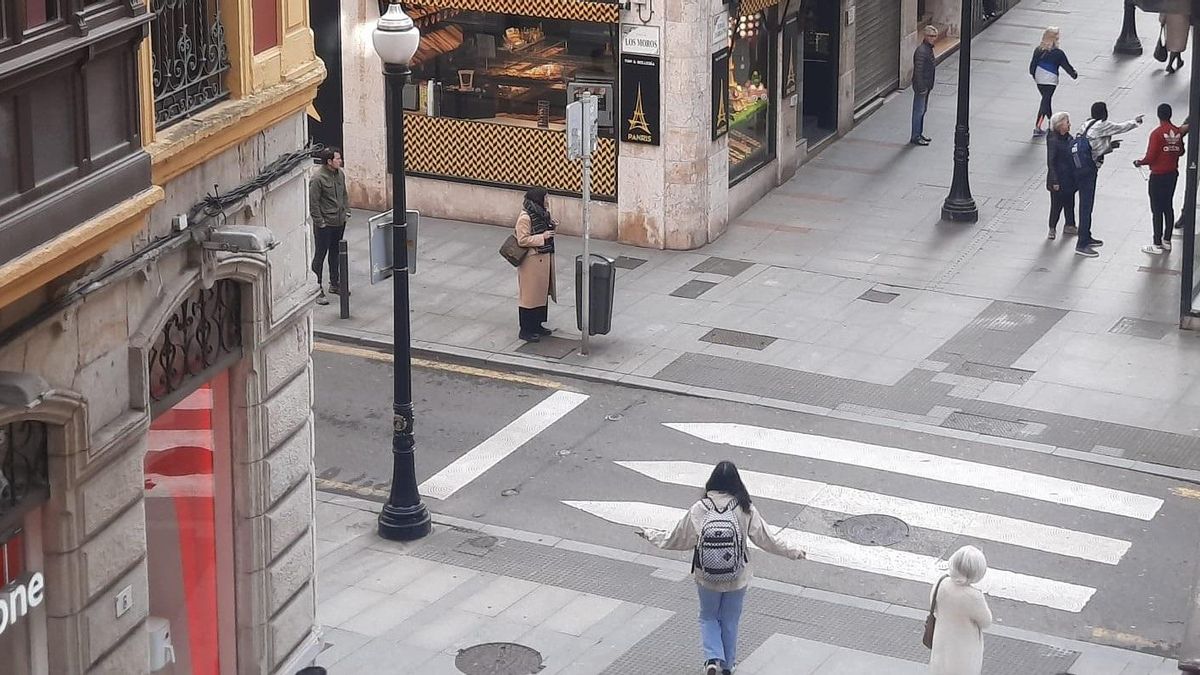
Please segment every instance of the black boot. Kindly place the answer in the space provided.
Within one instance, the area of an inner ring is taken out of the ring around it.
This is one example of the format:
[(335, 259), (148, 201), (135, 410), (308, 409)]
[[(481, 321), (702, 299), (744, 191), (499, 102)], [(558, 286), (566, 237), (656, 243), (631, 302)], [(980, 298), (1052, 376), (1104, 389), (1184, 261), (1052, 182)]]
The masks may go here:
[(537, 342), (541, 339), (536, 327), (536, 309), (518, 308), (519, 312), (519, 339), (529, 342)]
[(534, 322), (533, 327), (535, 332), (542, 336), (549, 336), (554, 330), (547, 328), (543, 325), (548, 319), (548, 306), (544, 305), (531, 311), (534, 313)]

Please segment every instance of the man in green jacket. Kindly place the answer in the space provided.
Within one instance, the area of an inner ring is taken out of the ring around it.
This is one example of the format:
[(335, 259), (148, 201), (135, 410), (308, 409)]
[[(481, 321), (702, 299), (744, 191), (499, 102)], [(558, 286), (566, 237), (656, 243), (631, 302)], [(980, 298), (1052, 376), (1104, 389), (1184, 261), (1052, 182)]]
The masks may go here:
[(323, 164), (315, 173), (309, 182), (309, 208), (314, 228), (315, 256), (312, 262), (312, 269), (317, 276), (319, 291), (317, 304), (328, 305), (322, 285), (322, 269), (327, 255), (328, 260), (330, 284), (329, 293), (338, 294), (345, 291), (340, 282), (337, 255), (338, 244), (342, 239), (350, 214), (341, 152), (336, 148), (328, 148), (318, 155)]

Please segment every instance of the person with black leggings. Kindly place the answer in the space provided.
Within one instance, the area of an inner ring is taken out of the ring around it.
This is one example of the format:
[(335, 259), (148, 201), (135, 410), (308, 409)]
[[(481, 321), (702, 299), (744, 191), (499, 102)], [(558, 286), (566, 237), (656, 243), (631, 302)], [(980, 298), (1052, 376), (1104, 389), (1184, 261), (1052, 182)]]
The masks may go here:
[(1174, 222), (1173, 201), (1178, 178), (1178, 160), (1184, 153), (1183, 138), (1188, 129), (1187, 123), (1178, 128), (1171, 121), (1173, 110), (1168, 103), (1158, 105), (1157, 114), (1161, 124), (1150, 133), (1147, 151), (1145, 157), (1133, 161), (1135, 168), (1145, 165), (1150, 167), (1148, 190), (1153, 222), (1153, 243), (1142, 248), (1143, 252), (1153, 255), (1159, 255), (1171, 250), (1172, 223)]
[(1065, 214), (1064, 236), (1077, 234), (1077, 228), (1075, 210), (1075, 196), (1078, 189), (1075, 178), (1075, 169), (1070, 150), (1073, 138), (1070, 133), (1071, 123), (1069, 116), (1066, 112), (1057, 112), (1050, 117), (1050, 130), (1047, 139), (1047, 187), (1050, 197), (1050, 207), (1048, 239), (1053, 240), (1057, 238), (1057, 225), (1061, 216)]
[(1059, 47), (1060, 32), (1057, 27), (1049, 27), (1044, 31), (1041, 43), (1034, 51), (1029, 68), (1029, 73), (1033, 78), (1041, 95), (1041, 100), (1033, 133), (1034, 137), (1045, 136), (1047, 132), (1043, 127), (1043, 122), (1049, 119), (1053, 113), (1052, 99), (1060, 78), (1060, 69), (1065, 70), (1073, 79), (1077, 79), (1078, 75), (1065, 54)]

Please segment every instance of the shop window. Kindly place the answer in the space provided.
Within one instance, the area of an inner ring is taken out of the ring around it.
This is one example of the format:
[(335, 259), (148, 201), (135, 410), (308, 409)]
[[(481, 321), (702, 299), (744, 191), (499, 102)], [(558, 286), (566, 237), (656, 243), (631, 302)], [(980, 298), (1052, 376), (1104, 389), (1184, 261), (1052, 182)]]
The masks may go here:
[(25, 0), (25, 29), (29, 30), (50, 22), (59, 18), (59, 0)]
[(767, 163), (773, 155), (772, 121), (775, 94), (772, 90), (773, 31), (769, 28), (766, 11), (742, 16), (730, 17), (729, 30), (729, 89), (730, 120), (728, 139), (730, 158), (730, 181), (735, 182)]
[(228, 376), (224, 370), (152, 419), (144, 462), (146, 530), (150, 612), (149, 629), (169, 630), (171, 649), (151, 651), (152, 669), (157, 672), (173, 660), (168, 672), (180, 675), (213, 675), (237, 671), (234, 656), (234, 588)]
[(602, 134), (611, 137), (611, 100), (616, 70), (615, 25), (416, 6), (408, 10), (422, 31), (422, 40), (413, 62), (413, 82), (404, 101), (408, 109), (429, 115), (560, 130), (565, 128), (565, 107), (583, 87), (608, 98), (600, 101)]
[(46, 595), (54, 590), (45, 588), (45, 577), (41, 574), (42, 566), (41, 543), (37, 535), (41, 527), (41, 511), (36, 509), (25, 514), (19, 525), (0, 532), (0, 598), (6, 608), (0, 619), (0, 656), (3, 660), (3, 672), (24, 675), (46, 675), (48, 671), (48, 660), (46, 626)]
[(278, 30), (279, 16), (279, 0), (253, 0), (252, 10), (253, 32), (253, 49), (255, 54), (259, 54), (279, 44), (279, 34)]

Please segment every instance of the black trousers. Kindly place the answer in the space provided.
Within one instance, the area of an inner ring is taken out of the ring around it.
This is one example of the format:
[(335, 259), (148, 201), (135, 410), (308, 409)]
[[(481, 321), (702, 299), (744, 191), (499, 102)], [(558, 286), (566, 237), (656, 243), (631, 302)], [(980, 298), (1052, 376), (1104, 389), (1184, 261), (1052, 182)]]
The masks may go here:
[(335, 287), (339, 286), (340, 278), (337, 260), (338, 244), (344, 237), (345, 226), (337, 227), (328, 227), (315, 228), (315, 254), (311, 267), (320, 284), (322, 280), (322, 271), (326, 258), (328, 258), (329, 276), (331, 286)]
[(1038, 115), (1047, 119), (1053, 115), (1052, 99), (1056, 89), (1056, 85), (1042, 84), (1038, 84), (1037, 87), (1041, 95), (1041, 100)]
[(983, 0), (982, 5), (985, 16), (997, 13), (998, 11), (997, 0)]
[(1161, 245), (1164, 240), (1170, 241), (1174, 221), (1173, 200), (1178, 178), (1178, 171), (1167, 174), (1151, 174), (1148, 183), (1148, 189), (1153, 220), (1154, 245)]
[(1076, 226), (1075, 209), (1075, 190), (1060, 189), (1060, 190), (1049, 192), (1050, 196), (1050, 200), (1049, 229), (1055, 229), (1060, 219), (1060, 215), (1065, 214), (1065, 226)]

